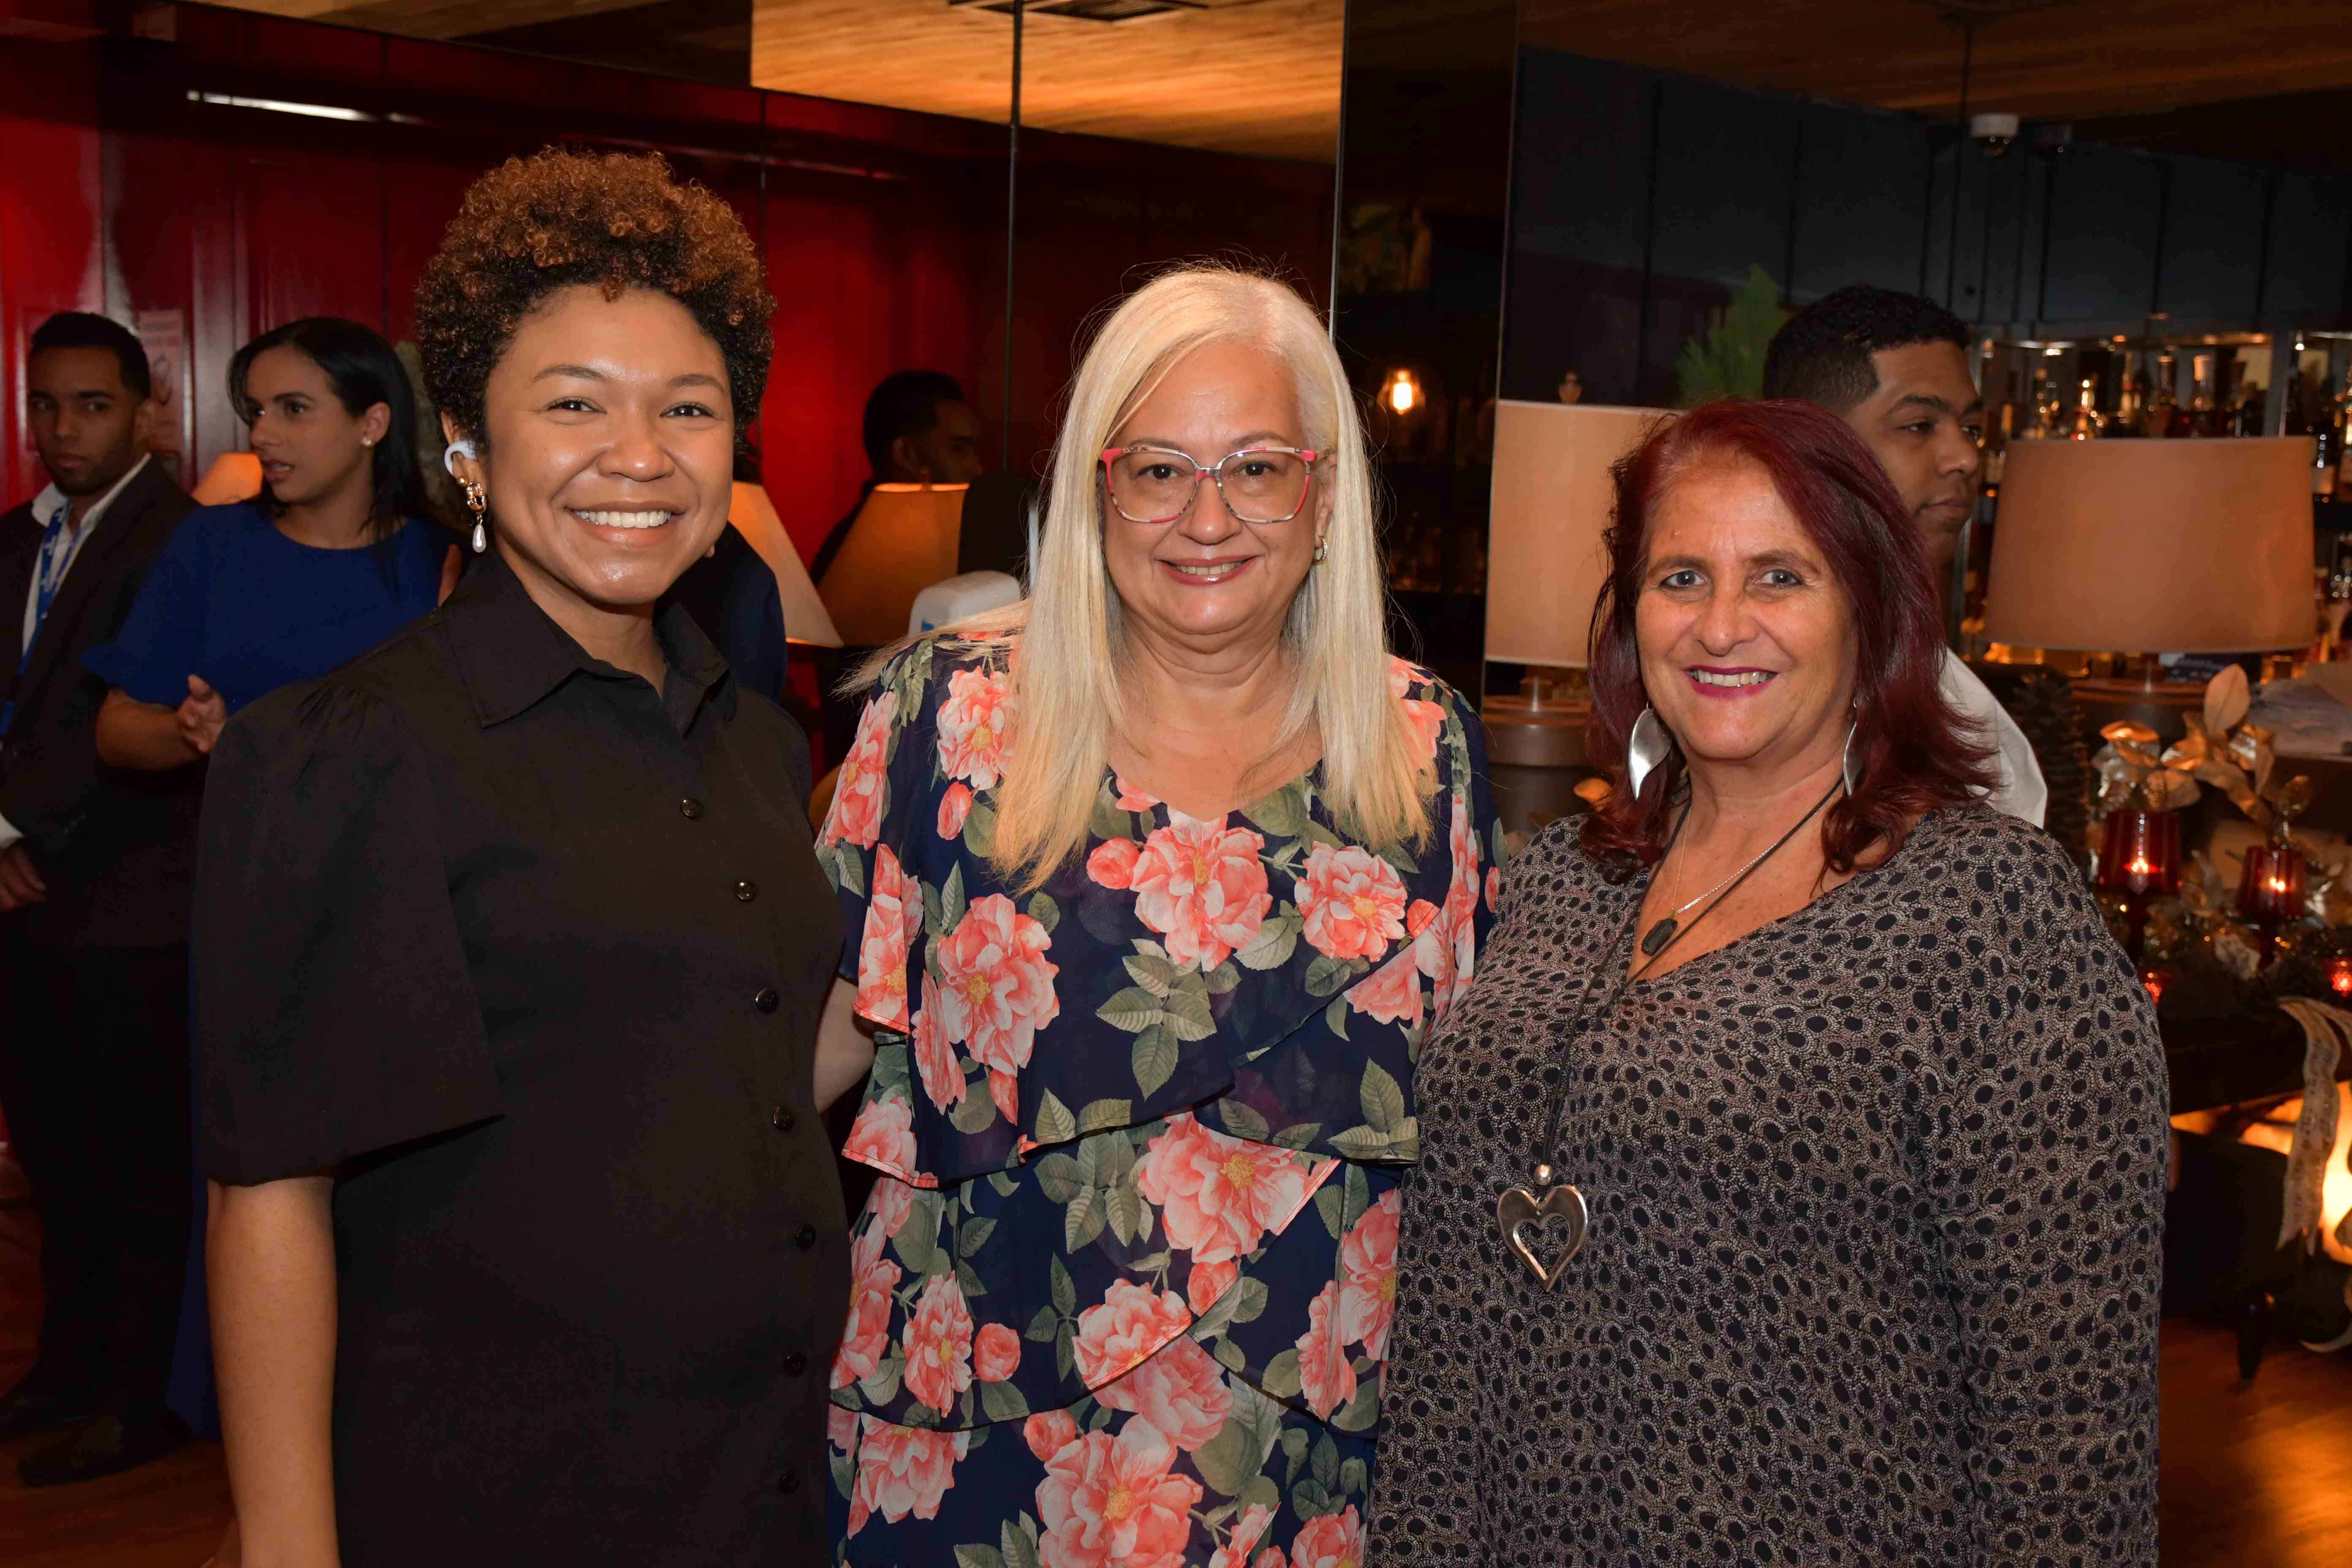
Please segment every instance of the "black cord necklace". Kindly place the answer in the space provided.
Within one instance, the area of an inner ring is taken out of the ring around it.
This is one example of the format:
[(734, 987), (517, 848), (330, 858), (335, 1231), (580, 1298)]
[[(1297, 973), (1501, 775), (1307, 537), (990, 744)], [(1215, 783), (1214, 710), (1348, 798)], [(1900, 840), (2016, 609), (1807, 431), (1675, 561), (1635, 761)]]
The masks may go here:
[[(1580, 1191), (1568, 1184), (1553, 1184), (1554, 1168), (1549, 1162), (1556, 1152), (1571, 1091), (1563, 1091), (1556, 1102), (1533, 1178), (1542, 1195), (1525, 1186), (1511, 1186), (1497, 1196), (1496, 1225), (1507, 1245), (1546, 1287), (1555, 1283), (1584, 1243), (1590, 1215)], [(1604, 1002), (1580, 1014), (1567, 1033), (1571, 1043), (1610, 1013), (1672, 947), (1709, 915), (1821, 813), (1844, 787), (1842, 778), (1773, 844), (1717, 889), (1704, 909), (1685, 925), (1675, 919), (1689, 903), (1655, 923), (1640, 942), (1644, 960), (1617, 983)], [(1547, 1217), (1568, 1219), (1572, 1233), (1556, 1262), (1546, 1268), (1518, 1233), (1527, 1224)], [(1638, 898), (1607, 949), (1604, 962), (1612, 963), (1639, 919), (1643, 900)], [(1662, 865), (1689, 817), (1686, 807), (1660, 857)]]

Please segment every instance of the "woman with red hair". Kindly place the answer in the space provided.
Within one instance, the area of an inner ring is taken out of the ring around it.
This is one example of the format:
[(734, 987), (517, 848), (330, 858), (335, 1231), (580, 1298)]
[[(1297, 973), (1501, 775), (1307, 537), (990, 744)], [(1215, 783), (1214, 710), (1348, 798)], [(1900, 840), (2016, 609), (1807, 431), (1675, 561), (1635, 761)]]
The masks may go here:
[(1869, 450), (1834, 416), (1796, 403), (1720, 403), (1659, 427), (1620, 468), (1609, 577), (1592, 624), (1596, 754), (1624, 759), (1599, 811), (1545, 829), (1511, 867), (1475, 984), (1421, 1054), (1422, 1161), (1408, 1184), (1370, 1557), (1380, 1564), (1763, 1562), (2153, 1564), (2156, 1561), (2157, 1332), (2168, 1095), (2150, 1003), (2058, 845), (1981, 804), (1988, 758), (1937, 692), (1937, 619), (1920, 539)]

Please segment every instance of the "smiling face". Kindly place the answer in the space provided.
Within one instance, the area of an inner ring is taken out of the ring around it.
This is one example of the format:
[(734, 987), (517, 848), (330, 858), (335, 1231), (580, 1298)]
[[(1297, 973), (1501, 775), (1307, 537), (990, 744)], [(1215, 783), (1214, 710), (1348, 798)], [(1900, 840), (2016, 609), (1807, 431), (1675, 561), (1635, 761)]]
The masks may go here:
[(1838, 753), (1846, 737), (1854, 683), (1855, 641), (1851, 605), (1822, 555), (1761, 467), (1744, 458), (1707, 456), (1671, 480), (1652, 513), (1635, 622), (1641, 671), (1649, 699), (1698, 773), (1712, 766), (1738, 766), (1799, 779)]
[(1843, 416), (1864, 439), (1895, 484), (1923, 538), (1939, 575), (1950, 565), (1961, 529), (1974, 510), (1981, 458), (1984, 405), (1969, 376), (1965, 351), (1949, 342), (1929, 342), (1875, 351), (1871, 361), (1879, 383), (1871, 395)]
[(731, 493), (735, 426), (726, 368), (719, 348), (676, 299), (638, 289), (609, 300), (596, 286), (577, 285), (556, 291), (523, 321), (488, 380), (485, 399), (488, 452), (479, 465), (459, 462), (460, 472), (478, 475), (487, 489), (493, 538), (536, 602), (571, 630), (578, 614), (635, 610), (649, 605), (714, 543), (726, 521)]
[[(1129, 624), (1149, 635), (1200, 649), (1279, 636), (1328, 521), (1330, 491), (1322, 481), (1327, 463), (1318, 462), (1304, 508), (1286, 522), (1244, 523), (1227, 510), (1215, 481), (1204, 479), (1183, 514), (1165, 522), (1132, 522), (1104, 503), (1104, 552), (1108, 569)], [(1292, 375), (1281, 359), (1262, 347), (1238, 343), (1205, 345), (1180, 360), (1111, 437), (1109, 446), (1175, 448), (1211, 467), (1231, 452), (1255, 447), (1310, 447)]]
[(256, 355), (245, 376), (251, 444), (271, 493), (283, 507), (303, 507), (355, 489), (364, 494), (372, 489), (373, 445), (383, 438), (391, 421), (389, 408), (379, 403), (354, 415), (344, 407), (325, 371), (303, 352), (281, 344)]

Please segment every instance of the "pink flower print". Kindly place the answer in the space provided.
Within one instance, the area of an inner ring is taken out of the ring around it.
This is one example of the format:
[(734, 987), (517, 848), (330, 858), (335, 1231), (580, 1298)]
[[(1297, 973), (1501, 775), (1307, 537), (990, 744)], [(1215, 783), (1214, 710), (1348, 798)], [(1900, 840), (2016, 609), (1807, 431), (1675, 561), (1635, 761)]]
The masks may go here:
[(1233, 1286), (1238, 1278), (1238, 1264), (1233, 1260), (1202, 1264), (1196, 1260), (1186, 1283), (1186, 1301), (1195, 1316), (1204, 1315)]
[(1356, 1505), (1350, 1504), (1342, 1514), (1325, 1514), (1307, 1521), (1297, 1532), (1291, 1548), (1289, 1568), (1360, 1568), (1364, 1556), (1364, 1533)]
[(1106, 840), (1087, 858), (1087, 869), (1090, 879), (1100, 886), (1124, 891), (1129, 888), (1141, 849), (1129, 838)]
[(877, 1257), (854, 1277), (849, 1310), (831, 1369), (829, 1387), (844, 1388), (874, 1373), (887, 1348), (892, 1294), (902, 1270), (886, 1258)]
[(1080, 1313), (1073, 1346), (1076, 1369), (1087, 1385), (1097, 1390), (1141, 1364), (1163, 1345), (1182, 1335), (1192, 1323), (1190, 1315), (1180, 1298), (1124, 1279), (1111, 1283), (1102, 1301)]
[(1409, 1027), (1419, 1026), (1423, 1016), (1423, 986), (1414, 947), (1402, 950), (1347, 992), (1350, 1009), (1369, 1015), (1382, 1024), (1402, 1021)]
[(1393, 1317), (1397, 1274), (1396, 1252), (1401, 1212), (1401, 1194), (1393, 1189), (1369, 1206), (1342, 1243), (1339, 1305), (1339, 1337), (1346, 1342), (1360, 1342), (1366, 1355), (1376, 1361), (1384, 1360), (1387, 1338)]
[(1132, 812), (1148, 811), (1162, 804), (1158, 798), (1138, 788), (1115, 773), (1114, 782), (1117, 794), (1116, 805), (1118, 809)]
[(1008, 1325), (991, 1323), (981, 1328), (974, 1341), (973, 1354), (973, 1375), (982, 1383), (999, 1383), (1010, 1378), (1018, 1368), (1021, 1353), (1020, 1339)]
[(971, 1056), (992, 1069), (1013, 1073), (1028, 1062), (1035, 1032), (1059, 1015), (1053, 982), (1059, 968), (1045, 958), (1051, 941), (1042, 923), (1018, 910), (1010, 898), (993, 893), (972, 900), (956, 927), (937, 947), (940, 961), (940, 1005), (950, 1039), (966, 1044)]
[(1279, 1546), (1269, 1546), (1260, 1552), (1252, 1568), (1288, 1568), (1288, 1560)]
[(957, 669), (950, 674), (947, 692), (937, 711), (938, 751), (941, 770), (949, 779), (968, 781), (973, 790), (993, 789), (1001, 779), (1011, 721), (1011, 684), (1004, 675), (990, 670)]
[(1128, 1411), (1148, 1421), (1182, 1452), (1196, 1452), (1216, 1436), (1231, 1413), (1234, 1398), (1222, 1367), (1192, 1340), (1179, 1334), (1132, 1371), (1095, 1390), (1097, 1400), (1108, 1407)]
[(943, 839), (955, 839), (961, 834), (973, 802), (972, 790), (961, 782), (958, 781), (950, 784), (943, 795), (938, 810), (937, 824), (938, 836)]
[(923, 906), (919, 880), (905, 876), (896, 856), (887, 845), (877, 850), (859, 951), (856, 1010), (882, 1027), (908, 1030), (908, 959), (910, 942), (922, 924)]
[(1132, 869), (1129, 885), (1137, 895), (1136, 914), (1148, 928), (1163, 935), (1171, 960), (1206, 972), (1216, 968), (1234, 951), (1254, 940), (1272, 902), (1260, 855), (1265, 845), (1262, 836), (1250, 830), (1178, 816), (1149, 836)]
[(843, 1156), (920, 1185), (935, 1185), (935, 1179), (919, 1179), (914, 1168), (916, 1154), (911, 1107), (905, 1100), (894, 1097), (868, 1100), (860, 1111), (843, 1147)]
[[(1274, 1509), (1263, 1504), (1251, 1504), (1234, 1522), (1226, 1542), (1210, 1559), (1209, 1568), (1245, 1568), (1250, 1552), (1265, 1533), (1273, 1520)], [(1281, 1554), (1278, 1549), (1270, 1549), (1279, 1563)]]
[(1410, 698), (1408, 693), (1413, 684), (1426, 679), (1406, 662), (1391, 656), (1391, 689), (1393, 698), (1400, 701), (1409, 721), (1422, 742), (1423, 761), (1433, 760), (1444, 726), (1444, 711), (1441, 704)]
[(911, 1037), (912, 1052), (918, 1074), (926, 1096), (943, 1113), (962, 1101), (968, 1086), (952, 1045), (948, 1041), (942, 1019), (937, 985), (927, 973), (922, 979), (923, 1006), (914, 1014)]
[(956, 1276), (950, 1272), (933, 1277), (927, 1282), (908, 1320), (904, 1333), (904, 1386), (917, 1400), (937, 1411), (948, 1412), (960, 1394), (971, 1385), (973, 1324)]
[(1408, 910), (1405, 923), (1407, 935), (1417, 939), (1439, 915), (1439, 907), (1425, 900), (1413, 900)]
[(1279, 1231), (1300, 1208), (1318, 1184), (1286, 1150), (1241, 1140), (1211, 1131), (1187, 1111), (1172, 1117), (1136, 1164), (1134, 1173), (1140, 1194), (1160, 1209), (1170, 1246), (1191, 1251), (1194, 1267), (1230, 1261), (1256, 1249), (1268, 1231)]
[(1500, 880), (1500, 867), (1490, 866), (1486, 870), (1485, 879), (1485, 894), (1486, 905), (1490, 913), (1499, 913)]
[(847, 1533), (854, 1536), (874, 1511), (894, 1523), (911, 1513), (919, 1519), (935, 1519), (945, 1491), (952, 1486), (954, 1466), (967, 1453), (970, 1431), (939, 1431), (904, 1426), (868, 1416), (859, 1447)]
[(1037, 1490), (1038, 1511), (1045, 1529), (1039, 1543), (1041, 1568), (1181, 1568), (1190, 1536), (1190, 1511), (1204, 1495), (1198, 1480), (1170, 1472), (1178, 1450), (1147, 1420), (1129, 1421), (1116, 1437), (1100, 1432), (1083, 1435), (1046, 1461), (1046, 1475)]
[(834, 798), (820, 839), (825, 846), (845, 842), (863, 849), (876, 845), (887, 808), (888, 740), (896, 698), (887, 691), (876, 695), (862, 711), (852, 743), (838, 770)]
[(1338, 848), (1318, 842), (1310, 851), (1296, 887), (1297, 900), (1304, 919), (1304, 937), (1318, 952), (1337, 959), (1377, 959), (1391, 941), (1402, 937), (1408, 894), (1394, 868), (1359, 846)]
[(1309, 1305), (1309, 1328), (1297, 1342), (1302, 1390), (1311, 1410), (1320, 1419), (1328, 1420), (1334, 1412), (1355, 1396), (1358, 1382), (1337, 1321), (1340, 1286), (1335, 1281), (1327, 1283)]
[(1041, 1463), (1049, 1461), (1065, 1447), (1076, 1440), (1078, 1434), (1075, 1417), (1066, 1409), (1033, 1415), (1025, 1420), (1023, 1429), (1024, 1437), (1032, 1453)]
[(853, 1453), (856, 1446), (859, 1415), (838, 1405), (827, 1405), (827, 1436), (831, 1446), (845, 1454)]
[(1019, 1102), (1018, 1078), (1013, 1074), (991, 1068), (987, 1076), (989, 1093), (999, 1113), (1007, 1122), (1017, 1126), (1019, 1120)]
[(866, 1204), (865, 1218), (855, 1229), (852, 1239), (851, 1262), (853, 1275), (867, 1268), (882, 1255), (887, 1243), (899, 1233), (912, 1210), (914, 1188), (893, 1177), (878, 1174)]

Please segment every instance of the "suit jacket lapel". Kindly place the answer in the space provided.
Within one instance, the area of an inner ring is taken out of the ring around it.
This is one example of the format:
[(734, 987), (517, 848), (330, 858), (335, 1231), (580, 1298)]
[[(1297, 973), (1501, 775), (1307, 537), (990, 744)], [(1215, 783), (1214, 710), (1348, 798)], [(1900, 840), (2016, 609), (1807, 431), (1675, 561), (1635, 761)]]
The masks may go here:
[[(47, 676), (63, 649), (75, 621), (105, 575), (107, 560), (136, 533), (147, 512), (171, 481), (163, 464), (152, 459), (100, 515), (93, 533), (78, 551), (40, 625), (16, 689), (19, 700), (36, 689)], [(24, 586), (20, 584), (16, 601), (18, 616), (22, 615)], [(21, 637), (20, 620), (11, 623)]]

